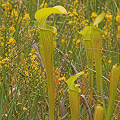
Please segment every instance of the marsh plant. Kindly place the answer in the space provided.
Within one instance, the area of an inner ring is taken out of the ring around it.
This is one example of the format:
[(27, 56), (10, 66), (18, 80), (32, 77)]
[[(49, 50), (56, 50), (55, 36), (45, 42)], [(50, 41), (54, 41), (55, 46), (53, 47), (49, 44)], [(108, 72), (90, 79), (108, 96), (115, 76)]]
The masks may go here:
[(46, 24), (46, 20), (48, 16), (54, 13), (61, 14), (65, 14), (67, 13), (64, 7), (60, 6), (56, 6), (52, 8), (44, 8), (37, 11), (35, 15), (35, 19), (39, 20), (38, 21), (38, 26), (40, 31), (39, 40), (40, 38), (39, 43), (40, 47), (39, 48), (40, 53), (43, 63), (45, 67), (47, 78), (48, 93), (49, 105), (49, 120), (54, 120), (54, 83), (53, 68), (54, 68), (53, 61), (53, 51), (54, 47), (53, 43), (54, 37), (57, 31), (58, 30), (54, 27), (52, 27)]

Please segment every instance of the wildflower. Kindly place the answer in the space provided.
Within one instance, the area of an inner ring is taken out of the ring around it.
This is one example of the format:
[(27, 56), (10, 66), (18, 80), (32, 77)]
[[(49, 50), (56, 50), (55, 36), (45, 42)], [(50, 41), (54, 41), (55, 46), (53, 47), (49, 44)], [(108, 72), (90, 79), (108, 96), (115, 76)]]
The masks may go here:
[(111, 64), (111, 60), (108, 60), (108, 63)]
[(18, 114), (18, 111), (16, 111), (16, 114)]
[(92, 13), (91, 18), (96, 18), (97, 17), (97, 13), (93, 12)]
[(68, 58), (69, 54), (68, 53), (65, 54)]
[(70, 20), (69, 23), (70, 24), (74, 21)]
[(23, 20), (29, 21), (30, 19), (30, 17), (28, 13), (26, 13), (23, 18)]
[(17, 105), (23, 104), (19, 102), (18, 101)]
[(46, 4), (44, 0), (43, 0), (42, 5), (41, 3), (40, 8), (46, 8), (47, 6), (47, 2)]
[(73, 44), (75, 44), (75, 39), (73, 39)]
[(112, 15), (110, 14), (111, 15), (107, 14), (104, 16), (108, 19), (106, 20), (112, 20)]
[(28, 109), (25, 107), (23, 107), (23, 110), (26, 111)]
[(13, 45), (15, 42), (15, 41), (13, 37), (11, 37), (7, 43), (8, 44), (12, 43)]
[(2, 65), (0, 63), (0, 69), (2, 69)]
[(70, 49), (69, 52), (69, 53), (73, 53)]
[(63, 38), (61, 41), (63, 45), (65, 41), (65, 40)]
[(118, 31), (120, 31), (120, 24), (118, 27)]
[(73, 14), (78, 16), (78, 14), (75, 8), (74, 7)]
[(120, 38), (120, 34), (119, 33), (116, 35), (117, 39), (119, 39)]
[(17, 11), (14, 9), (13, 8), (11, 15), (13, 19), (15, 16), (16, 21), (18, 18), (18, 11)]
[(80, 43), (80, 42), (79, 38), (76, 43), (76, 44)]
[(4, 46), (4, 42), (0, 42), (1, 46), (3, 47)]
[(14, 27), (12, 25), (9, 29), (9, 33), (10, 32), (14, 33), (16, 31)]
[(78, 2), (78, 0), (75, 0), (74, 3), (75, 4), (79, 3)]
[(25, 71), (25, 75), (28, 76), (29, 76), (29, 75), (28, 71)]
[(120, 15), (117, 15), (116, 17), (116, 21), (119, 22), (120, 22)]

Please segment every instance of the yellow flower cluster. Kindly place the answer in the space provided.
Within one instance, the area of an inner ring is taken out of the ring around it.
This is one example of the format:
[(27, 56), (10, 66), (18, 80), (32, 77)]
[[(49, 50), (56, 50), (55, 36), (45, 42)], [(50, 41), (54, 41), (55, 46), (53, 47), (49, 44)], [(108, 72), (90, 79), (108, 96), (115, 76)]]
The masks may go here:
[(91, 18), (96, 18), (97, 17), (97, 13), (93, 12), (92, 11)]
[(110, 12), (111, 11), (107, 11), (107, 14), (104, 16), (106, 17), (108, 22), (111, 21), (112, 21), (112, 16)]
[(30, 19), (30, 17), (28, 13), (26, 13), (23, 18), (23, 20), (29, 21)]
[(118, 26), (117, 27), (117, 36), (116, 34), (117, 39), (120, 39), (120, 12), (118, 12), (116, 17), (116, 21)]
[(11, 9), (12, 7), (12, 6), (8, 1), (6, 2), (1, 5), (3, 10), (3, 11), (7, 11)]
[(117, 14), (116, 19), (116, 21), (120, 23), (120, 14)]
[(40, 8), (46, 8), (47, 7), (47, 3), (43, 0), (42, 5), (41, 3)]
[(13, 9), (11, 13), (11, 17), (16, 19), (17, 21), (18, 17), (18, 11), (14, 9)]

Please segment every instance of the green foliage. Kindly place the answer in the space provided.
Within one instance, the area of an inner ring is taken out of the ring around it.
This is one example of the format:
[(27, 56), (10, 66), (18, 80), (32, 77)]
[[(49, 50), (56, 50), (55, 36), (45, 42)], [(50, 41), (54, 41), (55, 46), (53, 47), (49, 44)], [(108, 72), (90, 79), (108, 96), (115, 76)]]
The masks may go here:
[(79, 72), (81, 73), (77, 73), (76, 75), (70, 77), (66, 82), (68, 86), (69, 98), (70, 107), (72, 120), (79, 120), (79, 116), (78, 116), (80, 108), (80, 90), (77, 86), (76, 87), (74, 83), (76, 79), (80, 76), (84, 74), (84, 72)]

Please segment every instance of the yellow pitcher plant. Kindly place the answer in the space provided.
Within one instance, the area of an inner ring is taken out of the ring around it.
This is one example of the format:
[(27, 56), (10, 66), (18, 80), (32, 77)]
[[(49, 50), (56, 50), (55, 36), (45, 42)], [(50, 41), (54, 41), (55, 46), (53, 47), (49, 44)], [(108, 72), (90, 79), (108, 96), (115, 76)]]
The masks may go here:
[(68, 86), (69, 98), (70, 107), (72, 120), (79, 120), (79, 116), (77, 115), (79, 115), (80, 105), (80, 94), (81, 90), (74, 84), (75, 80), (80, 76), (84, 74), (83, 70), (82, 72), (78, 73), (75, 75), (70, 77), (66, 82)]
[(53, 64), (53, 50), (54, 46), (53, 45), (53, 41), (55, 34), (57, 31), (58, 30), (54, 27), (50, 26), (46, 24), (46, 20), (48, 16), (54, 13), (61, 14), (65, 14), (67, 13), (65, 8), (61, 6), (57, 6), (49, 8), (45, 8), (38, 10), (35, 14), (35, 20), (36, 18), (38, 22), (38, 26), (40, 31), (39, 40), (40, 38), (39, 42), (39, 46), (40, 44), (39, 49), (40, 53), (44, 66), (46, 70), (47, 78), (48, 91), (49, 107), (49, 120), (54, 120), (54, 84), (53, 69), (54, 65)]

